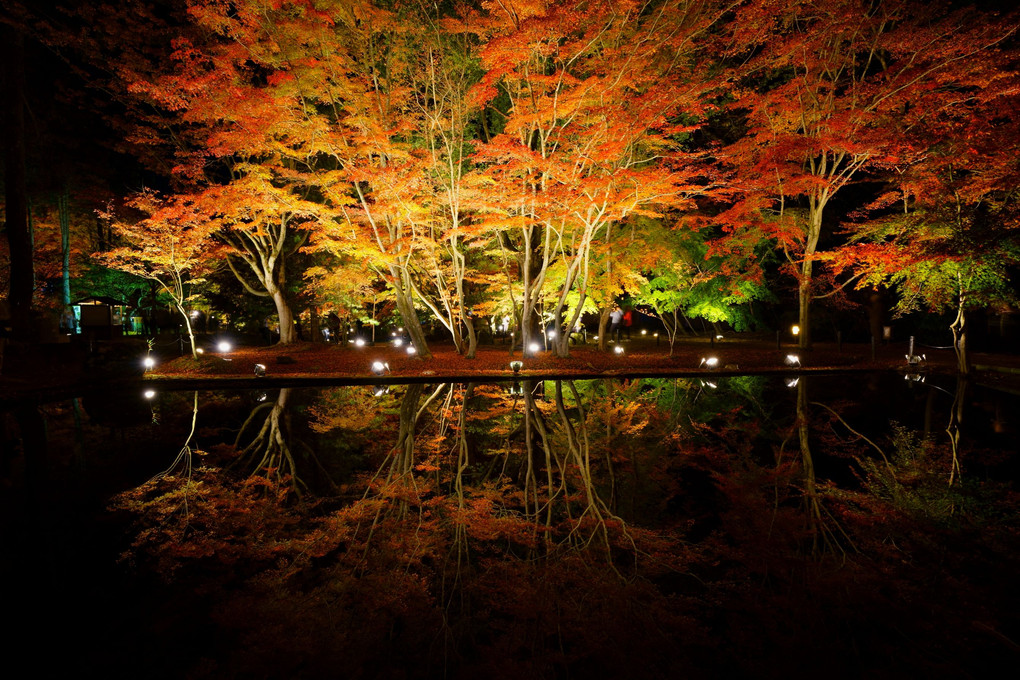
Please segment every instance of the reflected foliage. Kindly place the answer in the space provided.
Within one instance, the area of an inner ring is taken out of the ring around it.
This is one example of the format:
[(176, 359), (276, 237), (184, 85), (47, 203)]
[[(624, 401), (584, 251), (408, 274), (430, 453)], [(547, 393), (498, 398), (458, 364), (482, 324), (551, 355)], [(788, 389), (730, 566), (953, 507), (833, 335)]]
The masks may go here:
[[(217, 625), (231, 641), (212, 645), (191, 675), (260, 677), (379, 674), (389, 677), (522, 677), (748, 674), (767, 667), (771, 674), (801, 675), (837, 660), (846, 673), (923, 671), (934, 678), (978, 672), (1005, 658), (1020, 618), (994, 603), (1017, 592), (1009, 571), (1017, 566), (1016, 496), (1008, 484), (988, 482), (990, 469), (1013, 464), (1002, 456), (990, 461), (963, 438), (957, 441), (959, 465), (984, 471), (950, 485), (951, 444), (898, 425), (890, 430), (829, 405), (832, 391), (749, 378), (719, 378), (713, 388), (695, 380), (527, 381), (516, 383), (337, 387), (310, 396), (299, 391), (256, 405), (244, 431), (260, 434), (207, 445), (189, 479), (165, 475), (120, 496), (114, 506), (135, 518), (127, 560), (137, 572), (190, 583), (214, 604)], [(294, 428), (281, 426), (300, 415), (309, 456), (290, 456)], [(296, 485), (292, 480), (329, 473), (333, 485)]]

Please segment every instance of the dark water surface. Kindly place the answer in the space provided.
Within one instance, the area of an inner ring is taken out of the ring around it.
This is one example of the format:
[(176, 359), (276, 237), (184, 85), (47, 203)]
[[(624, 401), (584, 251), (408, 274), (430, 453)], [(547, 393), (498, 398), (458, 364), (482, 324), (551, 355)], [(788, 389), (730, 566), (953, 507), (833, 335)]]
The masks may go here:
[(1018, 474), (1020, 470), (1020, 396), (937, 375), (920, 383), (891, 373), (780, 379), (760, 377), (552, 381), (106, 394), (20, 407), (2, 416), (2, 571), (7, 619), (16, 629), (4, 642), (10, 660), (21, 657), (41, 678), (70, 673), (110, 677), (184, 678), (259, 677), (499, 678), (792, 676), (879, 677), (983, 677), (999, 664), (1020, 661)]

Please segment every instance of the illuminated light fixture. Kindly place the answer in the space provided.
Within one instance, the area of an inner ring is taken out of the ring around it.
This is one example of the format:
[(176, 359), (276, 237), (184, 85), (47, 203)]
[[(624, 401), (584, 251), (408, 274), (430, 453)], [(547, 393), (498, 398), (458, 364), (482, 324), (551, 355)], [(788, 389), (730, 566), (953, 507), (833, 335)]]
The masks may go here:
[(254, 375), (257, 377), (266, 377), (266, 365), (259, 363), (254, 364)]
[(196, 318), (199, 316), (200, 312), (197, 310), (192, 310), (190, 313), (191, 318)]
[(390, 371), (388, 363), (383, 362), (378, 360), (373, 362), (372, 367), (372, 372), (377, 375), (383, 375), (389, 373)]
[(196, 348), (196, 353), (199, 354), (204, 354), (205, 350), (202, 348)]
[(904, 377), (906, 381), (915, 382), (925, 382), (925, 377), (922, 373), (916, 372), (907, 372)]
[(595, 335), (593, 339), (596, 340), (598, 340), (599, 336), (597, 335)]
[(511, 369), (515, 374), (520, 372), (523, 366), (523, 361), (511, 361), (509, 365)]
[(700, 383), (702, 387), (708, 387), (712, 389), (714, 389), (718, 388), (718, 384), (712, 381), (701, 380)]
[(403, 346), (403, 339), (398, 337), (394, 339), (393, 344), (395, 347), (399, 347)]
[(622, 354), (624, 353), (624, 349), (622, 345), (616, 345), (614, 348), (614, 353), (617, 354)]
[(641, 333), (642, 336), (647, 335), (647, 330), (643, 329), (642, 328)]
[(706, 367), (710, 369), (713, 369), (717, 367), (719, 363), (719, 359), (713, 355), (708, 357), (702, 358), (699, 367)]
[(144, 398), (148, 400), (152, 400), (156, 395), (156, 391), (152, 390), (146, 390), (143, 394)]
[(259, 402), (264, 402), (266, 401), (268, 397), (267, 393), (264, 392), (260, 393), (256, 396), (256, 401)]
[(529, 345), (528, 349), (530, 353), (535, 354), (540, 351), (541, 347), (537, 342), (533, 342)]
[(354, 343), (356, 347), (362, 347), (366, 344), (364, 339), (359, 337), (354, 340)]
[(146, 356), (143, 360), (143, 364), (146, 370), (151, 369), (155, 366), (155, 359), (150, 356)]
[(659, 335), (658, 331), (657, 333), (656, 331), (654, 334), (653, 332), (653, 337), (656, 337), (656, 339)]
[(398, 336), (397, 335), (397, 332), (393, 331), (395, 332), (391, 332), (391, 336), (394, 337)]
[(722, 340), (724, 336), (722, 334), (718, 334), (714, 337), (718, 340)]
[(794, 336), (798, 336), (800, 332), (800, 328), (799, 325), (793, 325), (791, 328), (791, 332)]
[(402, 327), (398, 327), (398, 332), (401, 332), (401, 334), (404, 330), (404, 328)]
[(381, 397), (389, 394), (390, 390), (388, 386), (376, 386), (373, 393), (375, 397)]
[(553, 339), (557, 337), (557, 335), (556, 331), (548, 331), (546, 336), (550, 339)]
[(509, 388), (509, 394), (514, 395), (524, 395), (523, 388), (520, 382), (514, 381)]
[(788, 354), (785, 358), (785, 363), (790, 366), (796, 368), (801, 368), (801, 361), (799, 356), (794, 354)]
[(217, 350), (222, 353), (231, 352), (232, 346), (229, 342), (225, 341), (220, 341), (217, 346)]
[(416, 348), (412, 345), (408, 345), (406, 349), (407, 354), (410, 355), (415, 355), (416, 353)]
[(791, 378), (787, 378), (785, 382), (788, 388), (792, 388), (796, 387), (799, 383), (799, 377), (795, 377)]

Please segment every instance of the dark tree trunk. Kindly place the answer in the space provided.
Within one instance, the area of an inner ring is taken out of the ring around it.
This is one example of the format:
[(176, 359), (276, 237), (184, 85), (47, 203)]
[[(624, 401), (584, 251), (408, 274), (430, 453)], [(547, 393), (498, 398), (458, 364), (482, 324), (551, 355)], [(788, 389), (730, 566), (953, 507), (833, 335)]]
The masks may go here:
[(24, 115), (25, 80), (24, 69), (24, 46), (22, 36), (9, 27), (0, 27), (0, 36), (3, 42), (4, 83), (3, 92), (3, 157), (5, 177), (5, 228), (10, 254), (9, 299), (13, 339), (25, 341), (31, 340), (31, 308), (34, 283), (33, 249), (28, 217)]

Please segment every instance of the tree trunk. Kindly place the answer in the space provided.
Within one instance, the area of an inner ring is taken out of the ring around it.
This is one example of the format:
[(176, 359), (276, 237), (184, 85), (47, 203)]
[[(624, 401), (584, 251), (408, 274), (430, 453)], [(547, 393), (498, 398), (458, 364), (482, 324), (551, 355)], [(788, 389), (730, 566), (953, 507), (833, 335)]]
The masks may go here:
[(62, 304), (65, 310), (69, 310), (71, 302), (70, 293), (70, 221), (68, 192), (66, 186), (58, 199), (59, 213), (59, 221), (61, 233), (62, 271)]
[(25, 87), (23, 36), (5, 25), (0, 33), (4, 43), (4, 70), (5, 90), (3, 98), (4, 140), (5, 225), (10, 256), (8, 301), (10, 305), (12, 338), (22, 341), (30, 341), (33, 335), (31, 317), (34, 282), (34, 256), (28, 216), (24, 109)]
[(798, 324), (799, 328), (798, 345), (800, 349), (809, 349), (811, 345), (810, 316), (811, 292), (811, 262), (805, 262), (802, 271), (802, 275), (798, 287), (798, 300), (799, 304), (798, 315)]
[(397, 271), (395, 267), (391, 266), (391, 272), (398, 284), (394, 286), (396, 297), (396, 305), (404, 321), (404, 326), (417, 353), (418, 357), (425, 359), (431, 358), (432, 356), (427, 344), (422, 327), (413, 303), (411, 287), (403, 284), (401, 277), (401, 272)]
[(953, 337), (953, 347), (957, 358), (958, 372), (962, 375), (966, 376), (969, 372), (969, 364), (966, 352), (966, 315), (964, 306), (965, 302), (964, 298), (961, 296), (958, 308), (958, 313), (956, 318), (953, 322), (950, 327)]
[(270, 294), (276, 307), (279, 323), (279, 333), (280, 337), (279, 344), (283, 345), (292, 344), (296, 339), (295, 325), (292, 311), (283, 294), (282, 289), (277, 288)]
[(598, 347), (599, 351), (607, 351), (608, 348), (606, 335), (611, 311), (611, 305), (608, 305), (601, 310), (599, 315), (598, 336)]

